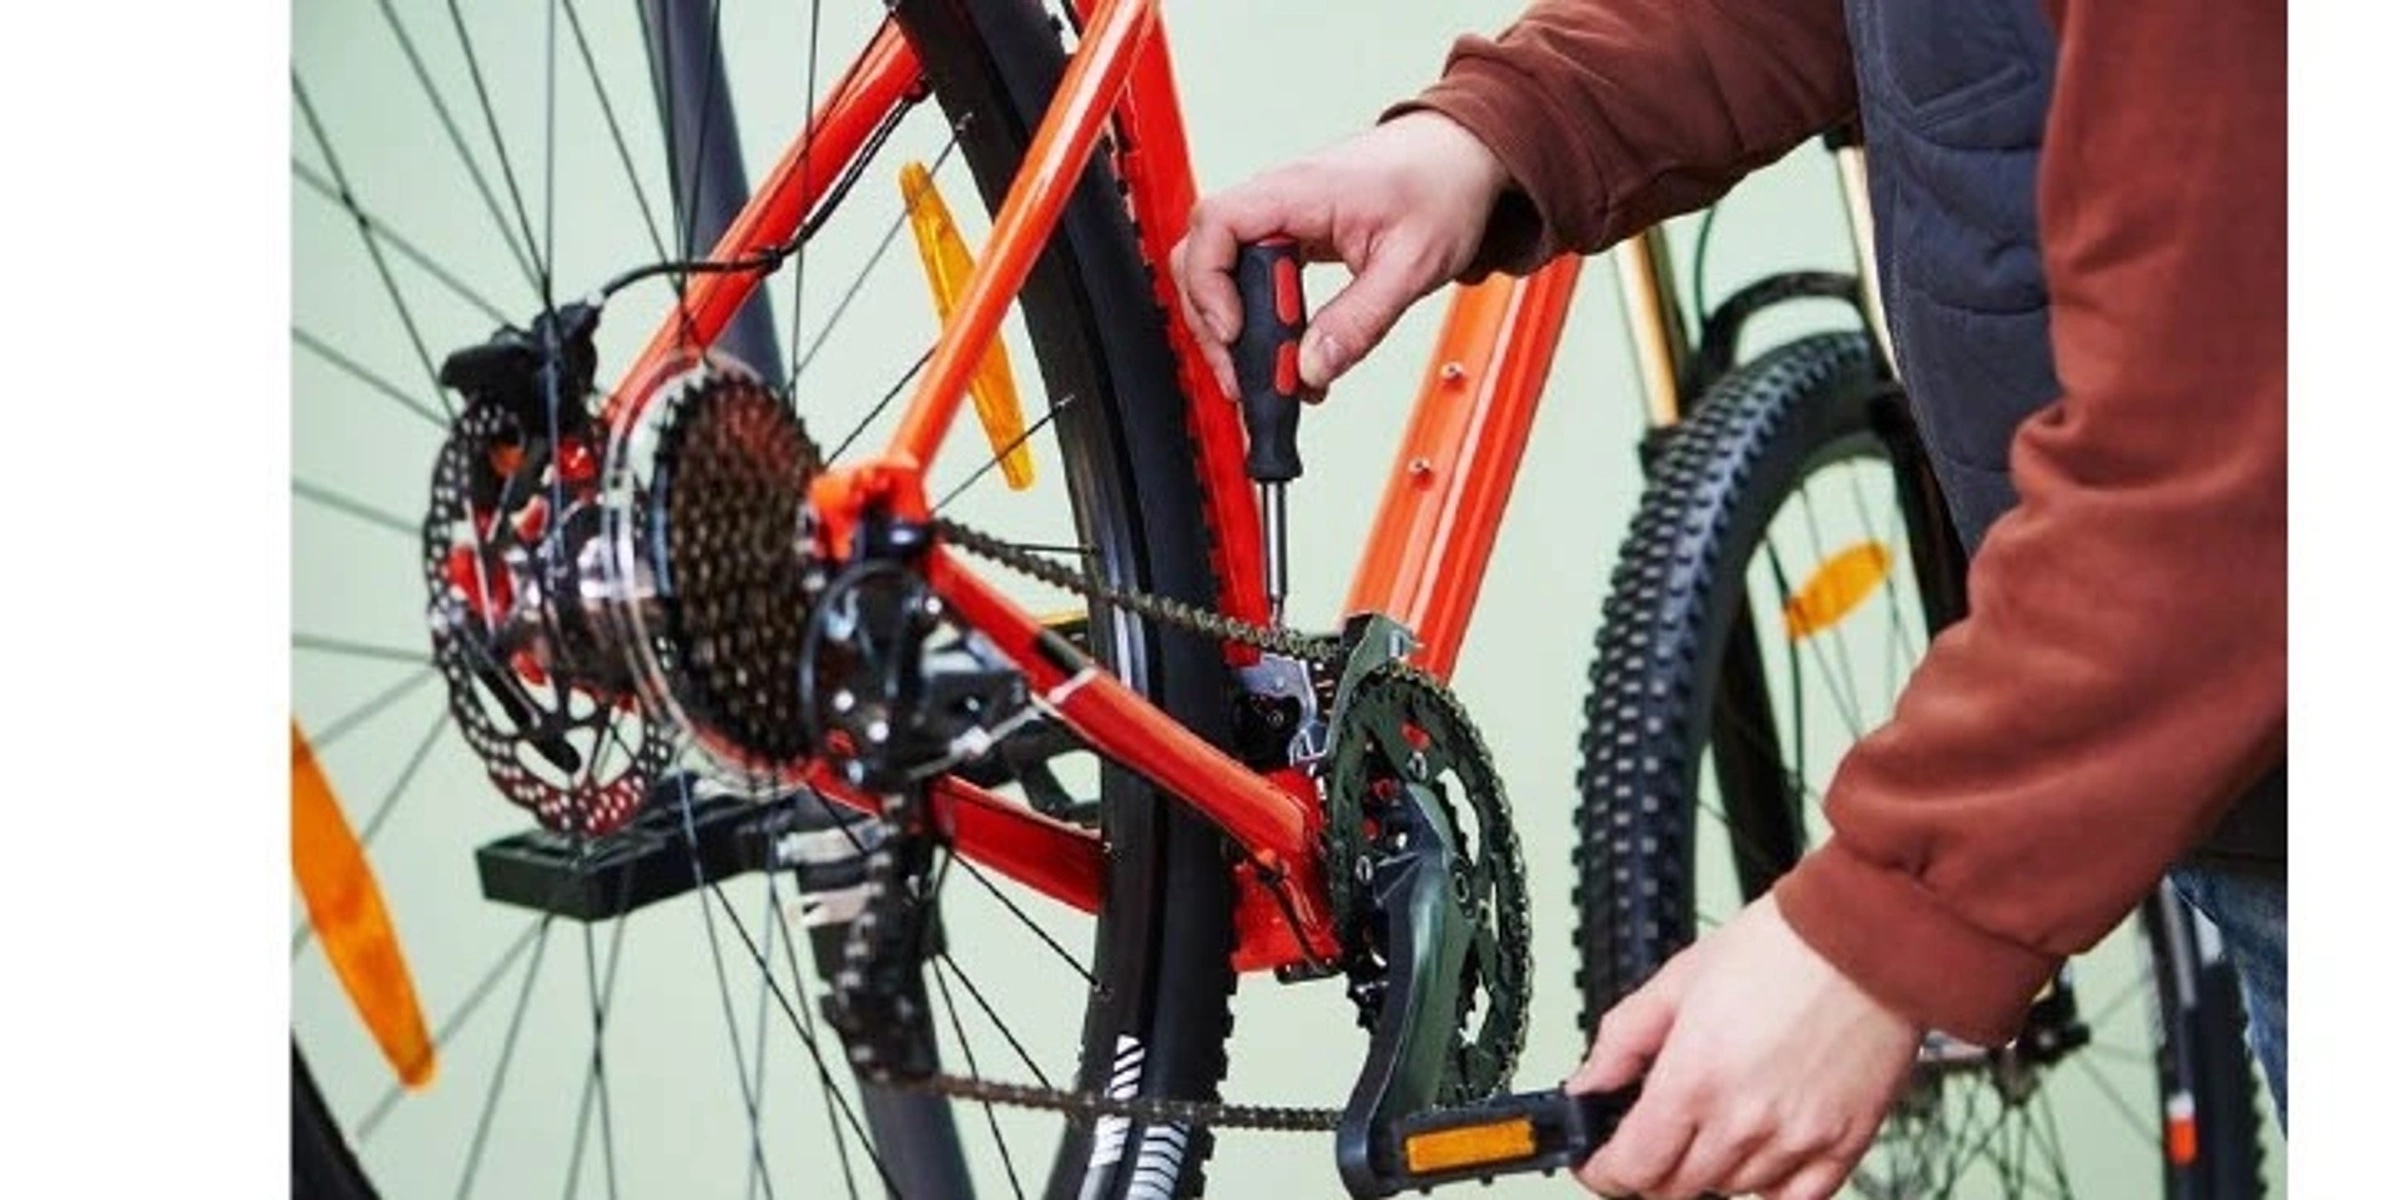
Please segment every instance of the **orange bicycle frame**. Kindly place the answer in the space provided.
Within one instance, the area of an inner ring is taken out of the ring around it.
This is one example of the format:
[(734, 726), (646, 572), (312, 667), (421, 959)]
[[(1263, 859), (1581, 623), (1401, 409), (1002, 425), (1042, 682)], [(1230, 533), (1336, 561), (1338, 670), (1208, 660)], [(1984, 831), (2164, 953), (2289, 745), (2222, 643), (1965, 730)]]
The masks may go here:
[[(1158, 0), (1081, 0), (1083, 34), (889, 444), (876, 457), (827, 470), (810, 496), (836, 555), (869, 505), (908, 519), (927, 515), (922, 481), (958, 413), (971, 377), (1106, 130), (1112, 132), (1147, 259), (1165, 263), (1197, 197)], [(1413, 663), (1446, 678), (1463, 640), (1582, 264), (1570, 255), (1524, 278), (1499, 277), (1455, 291), (1343, 614), (1383, 613), (1416, 636)], [(1260, 774), (1191, 732), (1110, 675), (936, 544), (925, 559), (926, 580), (952, 611), (1010, 656), (1048, 707), (1090, 746), (1206, 815), (1242, 852), (1236, 964), (1245, 971), (1283, 967), (1339, 955), (1315, 848), (1322, 815), (1313, 783), (1295, 769)], [(883, 116), (918, 93), (917, 57), (887, 22), (714, 247), (712, 259), (740, 259), (789, 239), (847, 169)], [(1223, 399), (1183, 325), (1170, 319), (1168, 332), (1187, 394), (1224, 612), (1255, 623), (1267, 617), (1258, 510), (1244, 467), (1246, 446), (1236, 405)], [(1064, 903), (1090, 911), (1102, 903), (1103, 848), (1096, 833), (1042, 816), (959, 779), (936, 783), (931, 800), (958, 853)], [(624, 378), (641, 381), (676, 354), (713, 342), (760, 281), (757, 273), (700, 275)], [(875, 805), (823, 770), (810, 781), (831, 798), (873, 811)], [(1172, 282), (1156, 273), (1164, 311), (1177, 311)], [(620, 389), (606, 411), (620, 417), (633, 399)], [(1248, 647), (1228, 646), (1234, 664), (1255, 656)]]

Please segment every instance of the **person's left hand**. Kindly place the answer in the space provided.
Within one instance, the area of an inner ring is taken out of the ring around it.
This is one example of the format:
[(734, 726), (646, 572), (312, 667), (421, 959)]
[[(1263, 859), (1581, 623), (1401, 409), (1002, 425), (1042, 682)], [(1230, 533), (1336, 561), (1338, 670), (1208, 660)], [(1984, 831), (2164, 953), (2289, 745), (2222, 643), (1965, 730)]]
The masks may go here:
[(1871, 998), (1806, 945), (1786, 924), (1770, 895), (1750, 904), (1732, 921), (1699, 939), (1603, 1017), (1588, 1058), (1566, 1087), (1573, 1092), (1611, 1090), (1641, 1081), (1642, 1093), (1611, 1139), (1576, 1172), (1580, 1182), (1601, 1196), (1690, 1197), (1705, 1192), (1763, 1195), (1770, 1200), (1821, 1200), (1837, 1191), (1864, 1153), (1910, 1072), (1924, 1030)]

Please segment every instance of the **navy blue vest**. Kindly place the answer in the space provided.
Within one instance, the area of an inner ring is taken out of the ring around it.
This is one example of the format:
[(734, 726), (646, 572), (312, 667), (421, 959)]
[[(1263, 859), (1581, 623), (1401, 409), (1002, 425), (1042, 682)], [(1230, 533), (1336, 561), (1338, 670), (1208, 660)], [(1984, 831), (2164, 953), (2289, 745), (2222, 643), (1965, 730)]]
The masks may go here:
[[(2055, 33), (2037, 0), (1847, 0), (1847, 15), (1858, 80), (1877, 234), (1874, 252), (1899, 369), (1961, 536), (1970, 553), (2018, 498), (2007, 474), (2007, 451), (2018, 424), (2059, 395), (2048, 331), (2048, 300), (2038, 243), (2035, 182), (2057, 58)], [(2284, 769), (2279, 765), (2234, 811), (2196, 857), (2213, 864), (2280, 871), (2284, 855)]]

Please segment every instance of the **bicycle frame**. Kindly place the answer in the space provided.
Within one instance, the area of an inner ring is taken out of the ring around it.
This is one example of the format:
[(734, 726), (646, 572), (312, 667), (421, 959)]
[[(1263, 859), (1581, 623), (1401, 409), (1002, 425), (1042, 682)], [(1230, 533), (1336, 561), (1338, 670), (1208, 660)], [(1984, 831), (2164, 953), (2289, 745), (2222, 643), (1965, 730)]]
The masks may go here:
[[(879, 455), (820, 475), (810, 496), (833, 554), (844, 555), (860, 514), (877, 505), (904, 519), (927, 517), (923, 479), (955, 419), (972, 373), (1055, 225), (1103, 132), (1111, 128), (1147, 259), (1165, 263), (1197, 198), (1159, 0), (1076, 0), (1083, 34), (892, 439)], [(1499, 276), (1454, 291), (1342, 614), (1381, 613), (1415, 635), (1414, 664), (1446, 679), (1471, 616), (1583, 263), (1570, 255), (1522, 278)], [(957, 616), (989, 637), (1023, 671), (1042, 702), (1090, 745), (1200, 811), (1242, 849), (1235, 963), (1243, 971), (1290, 967), (1339, 957), (1315, 848), (1322, 815), (1312, 782), (1293, 768), (1261, 774), (1180, 726), (936, 544), (924, 563), (928, 583)], [(885, 115), (917, 98), (916, 54), (888, 21), (716, 243), (710, 258), (739, 259), (790, 239), (846, 170)], [(1224, 401), (1182, 323), (1166, 322), (1189, 406), (1225, 613), (1257, 623), (1268, 617), (1258, 512), (1244, 467), (1245, 443), (1236, 405)], [(933, 786), (933, 806), (960, 853), (1063, 903), (1091, 912), (1102, 902), (1103, 848), (1095, 832), (1044, 817), (965, 781), (944, 777)], [(1679, 413), (1674, 371), (1685, 341), (1656, 231), (1629, 243), (1619, 262), (1655, 423)], [(755, 272), (700, 275), (623, 379), (643, 381), (675, 356), (716, 340), (760, 282)], [(820, 768), (807, 781), (835, 800), (874, 812), (874, 800)], [(606, 419), (625, 420), (640, 394), (622, 386), (607, 402)], [(1177, 311), (1172, 281), (1157, 273), (1163, 310)], [(1248, 647), (1227, 646), (1232, 666), (1255, 658)]]

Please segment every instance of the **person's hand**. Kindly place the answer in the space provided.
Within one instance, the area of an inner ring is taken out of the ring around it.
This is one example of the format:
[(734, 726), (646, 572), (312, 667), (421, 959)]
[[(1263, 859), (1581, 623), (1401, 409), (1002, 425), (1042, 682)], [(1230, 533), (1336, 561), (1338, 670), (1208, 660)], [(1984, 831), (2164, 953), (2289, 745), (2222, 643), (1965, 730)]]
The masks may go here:
[(1458, 124), (1429, 110), (1398, 117), (1308, 158), (1273, 170), (1198, 204), (1170, 263), (1183, 303), (1183, 315), (1228, 396), (1237, 395), (1228, 347), (1240, 330), (1241, 308), (1231, 274), (1239, 245), (1277, 235), (1293, 238), (1307, 261), (1342, 261), (1354, 273), (1351, 282), (1314, 313), (1302, 341), (1298, 365), (1303, 384), (1317, 392), (1376, 345), (1410, 304), (1453, 279), (1468, 265), (1495, 203), (1509, 183), (1507, 172), (1483, 143)]
[(1600, 1196), (1691, 1197), (1707, 1192), (1785, 1200), (1819, 1200), (1834, 1194), (1858, 1163), (1910, 1072), (1924, 1031), (1870, 997), (1798, 939), (1769, 895), (1670, 960), (1658, 975), (1603, 1016), (1590, 1055), (1566, 1086), (1574, 1092), (1617, 1089), (1641, 1080), (1642, 1092), (1612, 1138), (1575, 1173), (1582, 1183)]

